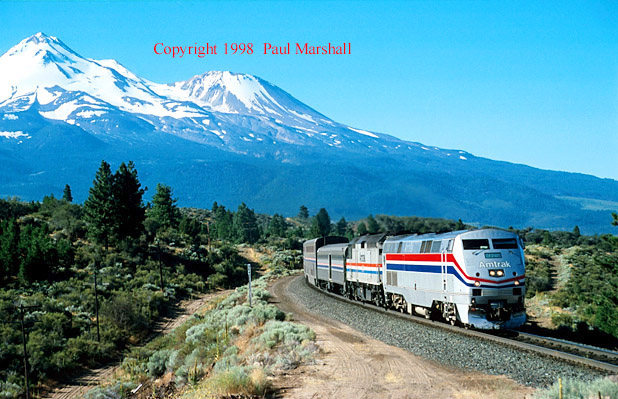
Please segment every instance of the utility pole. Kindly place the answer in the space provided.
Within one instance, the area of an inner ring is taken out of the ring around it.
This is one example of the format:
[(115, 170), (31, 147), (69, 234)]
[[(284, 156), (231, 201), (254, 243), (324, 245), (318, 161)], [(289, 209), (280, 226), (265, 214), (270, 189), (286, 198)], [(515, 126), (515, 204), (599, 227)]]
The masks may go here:
[(210, 253), (211, 249), (211, 244), (210, 227), (210, 222), (207, 220), (206, 222), (208, 238), (208, 250)]
[(23, 346), (24, 373), (25, 381), (25, 385), (26, 399), (29, 399), (29, 391), (28, 370), (27, 347), (24, 322), (24, 309), (23, 304), (20, 303), (19, 309), (20, 313), (21, 326)]
[(249, 306), (252, 307), (252, 298), (251, 279), (251, 264), (249, 263), (247, 264), (248, 272), (248, 282), (249, 280), (248, 287), (248, 292)]
[(158, 251), (158, 259), (160, 275), (160, 284), (161, 292), (164, 293), (164, 285), (163, 274), (161, 256), (160, 240), (157, 237), (156, 240)]
[(15, 305), (10, 309), (19, 311), (20, 321), (18, 322), (9, 322), (12, 323), (20, 323), (21, 327), (23, 350), (24, 378), (25, 385), (24, 389), (26, 399), (30, 399), (29, 390), (29, 374), (27, 346), (26, 332), (25, 321), (25, 310), (31, 309), (40, 308), (40, 305), (28, 306), (24, 306), (20, 300), (19, 306)]
[(100, 344), (100, 333), (99, 320), (98, 307), (99, 309), (98, 300), (97, 280), (98, 260), (95, 260), (94, 265), (94, 281), (95, 303), (95, 312), (96, 318), (97, 336), (97, 340)]

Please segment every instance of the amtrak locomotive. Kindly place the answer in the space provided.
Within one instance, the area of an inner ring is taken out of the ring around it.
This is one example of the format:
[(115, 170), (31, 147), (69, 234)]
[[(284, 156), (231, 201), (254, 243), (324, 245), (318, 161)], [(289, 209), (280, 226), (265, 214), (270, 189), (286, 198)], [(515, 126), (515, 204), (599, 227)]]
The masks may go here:
[(322, 289), (338, 293), (346, 297), (413, 314), (417, 314), (434, 319), (443, 319), (451, 323), (481, 329), (497, 329), (518, 327), (525, 323), (526, 317), (524, 305), (525, 289), (525, 271), (523, 245), (519, 237), (511, 232), (495, 229), (482, 229), (470, 231), (458, 231), (440, 234), (390, 236), (386, 234), (367, 235), (356, 238), (350, 242), (344, 237), (328, 237), (309, 240), (303, 244), (304, 274), (308, 282)]

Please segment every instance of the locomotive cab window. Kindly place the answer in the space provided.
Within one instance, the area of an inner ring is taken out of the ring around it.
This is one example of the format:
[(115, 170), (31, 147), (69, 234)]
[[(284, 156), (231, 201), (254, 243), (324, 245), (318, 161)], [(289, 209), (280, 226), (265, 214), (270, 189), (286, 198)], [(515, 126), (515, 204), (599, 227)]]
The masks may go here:
[(506, 239), (494, 239), (492, 240), (493, 248), (496, 249), (517, 249), (518, 247), (517, 240), (514, 238), (508, 238)]
[(489, 240), (487, 239), (463, 239), (462, 241), (464, 250), (480, 250), (489, 249)]

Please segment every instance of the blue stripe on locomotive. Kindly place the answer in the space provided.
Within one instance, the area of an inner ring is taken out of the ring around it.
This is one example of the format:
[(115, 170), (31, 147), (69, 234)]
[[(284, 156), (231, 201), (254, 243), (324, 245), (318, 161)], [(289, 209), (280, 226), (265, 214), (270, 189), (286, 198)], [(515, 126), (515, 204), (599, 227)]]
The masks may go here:
[[(430, 273), (441, 274), (441, 265), (421, 265), (399, 264), (391, 264), (387, 263), (386, 267), (388, 271), (389, 270), (411, 272)], [(476, 287), (473, 283), (469, 283), (464, 280), (459, 273), (458, 274), (453, 266), (447, 266), (447, 274), (451, 274), (453, 275), (466, 286), (474, 288), (505, 288), (518, 287), (514, 284), (512, 284), (501, 286), (497, 286), (481, 284), (480, 286)], [(500, 282), (495, 282), (498, 284)]]

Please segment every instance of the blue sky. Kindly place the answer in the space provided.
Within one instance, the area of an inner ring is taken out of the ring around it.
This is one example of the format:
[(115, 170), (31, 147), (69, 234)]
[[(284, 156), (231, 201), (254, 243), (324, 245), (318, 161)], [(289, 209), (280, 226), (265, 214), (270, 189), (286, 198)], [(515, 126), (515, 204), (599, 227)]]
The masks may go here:
[[(182, 80), (209, 70), (225, 70), (255, 74), (277, 85), (312, 107), (339, 122), (439, 147), (463, 149), (476, 155), (549, 169), (586, 173), (618, 180), (618, 1), (532, 2), (412, 1), (401, 2), (339, 1), (287, 2), (283, 1), (137, 2), (54, 2), (37, 1), (31, 2), (0, 2), (0, 54), (38, 30), (58, 37), (82, 56), (97, 59), (114, 58), (138, 75), (160, 83)], [(156, 42), (181, 46), (209, 43), (253, 42), (255, 51), (253, 55), (172, 58), (153, 54)], [(276, 44), (303, 43), (319, 44), (351, 42), (351, 56), (260, 55), (264, 42)]]

